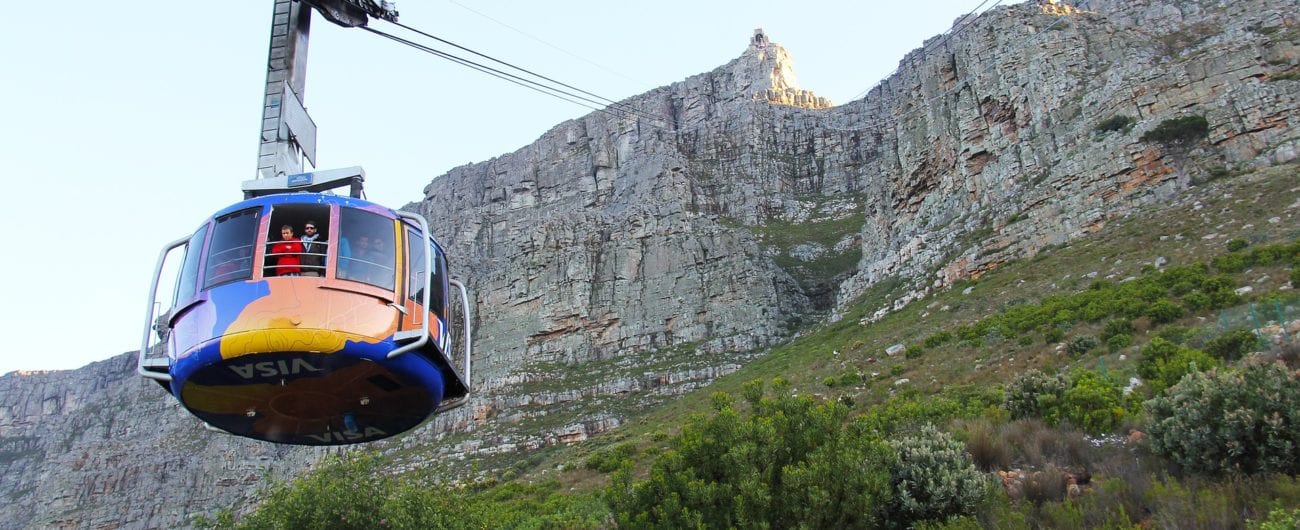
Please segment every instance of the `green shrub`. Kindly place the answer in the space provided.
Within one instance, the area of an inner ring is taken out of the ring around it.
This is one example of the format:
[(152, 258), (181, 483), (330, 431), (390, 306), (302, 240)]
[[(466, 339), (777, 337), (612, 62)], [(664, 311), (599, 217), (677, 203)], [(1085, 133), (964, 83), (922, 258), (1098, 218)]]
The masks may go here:
[(1098, 133), (1102, 133), (1118, 131), (1122, 131), (1126, 133), (1131, 130), (1136, 122), (1135, 118), (1125, 115), (1115, 115), (1099, 123), (1094, 127), (1094, 131)]
[(1296, 288), (1300, 288), (1300, 266), (1296, 266), (1291, 269), (1289, 277), (1291, 285)]
[(1204, 345), (1206, 352), (1217, 358), (1230, 361), (1239, 359), (1245, 354), (1253, 351), (1260, 344), (1260, 339), (1253, 331), (1246, 329), (1237, 329), (1214, 338)]
[(1028, 418), (1040, 418), (1050, 424), (1056, 424), (1062, 399), (1070, 385), (1068, 379), (1061, 374), (1049, 375), (1034, 368), (1017, 375), (1004, 389), (1003, 406), (1010, 414), (1013, 419)]
[(916, 345), (911, 345), (906, 347), (904, 357), (907, 359), (916, 359), (920, 357), (924, 354), (924, 348), (920, 346)]
[(1146, 408), (1152, 420), (1148, 433), (1151, 449), (1190, 470), (1213, 474), (1228, 473), (1279, 473), (1294, 474), (1300, 471), (1300, 403), (1300, 380), (1285, 367), (1278, 364), (1254, 364), (1238, 371), (1222, 371), (1192, 374), (1167, 394), (1147, 402)]
[(954, 336), (951, 332), (945, 331), (941, 331), (926, 338), (924, 342), (925, 347), (932, 348), (942, 345), (953, 340)]
[(1217, 271), (1227, 273), (1238, 273), (1243, 271), (1254, 264), (1250, 254), (1241, 252), (1233, 252), (1228, 254), (1214, 257), (1211, 261), (1212, 265)]
[(1128, 319), (1114, 319), (1107, 322), (1100, 335), (1103, 340), (1107, 340), (1117, 335), (1131, 335), (1135, 330), (1132, 321)]
[(1106, 340), (1107, 350), (1113, 353), (1125, 349), (1132, 344), (1133, 340), (1132, 336), (1127, 334), (1121, 334), (1119, 335), (1113, 335)]
[(637, 454), (637, 449), (634, 443), (627, 442), (614, 446), (613, 448), (602, 450), (588, 457), (584, 463), (585, 468), (605, 473), (610, 473), (619, 469), (627, 461)]
[(901, 527), (909, 527), (914, 522), (926, 520), (941, 521), (949, 517), (971, 514), (988, 489), (985, 478), (975, 467), (963, 444), (930, 425), (924, 425), (917, 434), (905, 437), (889, 445), (896, 451), (896, 459), (890, 473), (891, 498), (889, 503), (887, 520)]
[(1244, 249), (1249, 246), (1249, 241), (1244, 239), (1239, 238), (1235, 238), (1228, 241), (1226, 247), (1229, 252), (1236, 252)]
[[(848, 409), (835, 402), (816, 404), (811, 398), (787, 395), (765, 396), (760, 383), (746, 385), (747, 414), (719, 399), (714, 402), (722, 405), (712, 416), (694, 415), (664, 453), (657, 456), (644, 480), (636, 480), (630, 466), (616, 473), (605, 493), (619, 527), (709, 528), (756, 527), (792, 528), (802, 525), (823, 528), (857, 528), (877, 526), (889, 492), (893, 450), (864, 430), (845, 428)], [(775, 392), (789, 392), (789, 384), (776, 384)]]
[(1271, 511), (1266, 520), (1256, 522), (1250, 521), (1251, 525), (1248, 527), (1254, 530), (1294, 530), (1300, 527), (1300, 508), (1294, 509), (1290, 511), (1280, 508)]
[(295, 481), (274, 483), (261, 499), (262, 503), (257, 510), (240, 521), (239, 528), (375, 528), (384, 517), (380, 509), (384, 500), (392, 493), (394, 484), (383, 477), (384, 464), (376, 454), (363, 454), (343, 457), (328, 456), (321, 467)]
[(1201, 284), (1207, 277), (1208, 268), (1202, 263), (1165, 268), (1157, 278), (1157, 282), (1164, 287), (1175, 290), (1175, 294), (1182, 294), (1176, 286), (1184, 285), (1187, 290), (1199, 288)]
[(1045, 344), (1053, 344), (1061, 342), (1064, 339), (1065, 331), (1057, 327), (1051, 327), (1043, 331), (1043, 336)]
[(1204, 116), (1186, 116), (1164, 120), (1152, 129), (1142, 135), (1139, 140), (1145, 142), (1154, 142), (1169, 145), (1173, 145), (1190, 143), (1207, 137), (1209, 130), (1208, 122)]
[(1163, 324), (1172, 322), (1177, 320), (1184, 315), (1184, 311), (1183, 307), (1167, 299), (1162, 299), (1156, 301), (1148, 307), (1147, 315), (1154, 324)]
[(1165, 326), (1155, 333), (1157, 337), (1173, 344), (1184, 344), (1194, 333), (1193, 329), (1183, 326)]
[(1188, 311), (1194, 312), (1198, 312), (1209, 308), (1213, 303), (1209, 295), (1199, 292), (1193, 292), (1185, 295), (1182, 300), (1185, 307)]
[(1103, 434), (1113, 431), (1123, 419), (1125, 415), (1123, 404), (1122, 387), (1116, 382), (1110, 380), (1094, 370), (1081, 370), (1071, 374), (1071, 386), (1063, 395), (1062, 404), (1063, 418), (1082, 430), (1091, 434)]
[(1081, 355), (1097, 347), (1100, 344), (1096, 338), (1089, 336), (1079, 336), (1070, 340), (1067, 346), (1067, 352), (1073, 355)]
[(1155, 393), (1177, 384), (1187, 373), (1211, 369), (1219, 365), (1218, 361), (1202, 351), (1184, 345), (1174, 344), (1157, 336), (1141, 349), (1141, 355), (1138, 361), (1137, 371)]

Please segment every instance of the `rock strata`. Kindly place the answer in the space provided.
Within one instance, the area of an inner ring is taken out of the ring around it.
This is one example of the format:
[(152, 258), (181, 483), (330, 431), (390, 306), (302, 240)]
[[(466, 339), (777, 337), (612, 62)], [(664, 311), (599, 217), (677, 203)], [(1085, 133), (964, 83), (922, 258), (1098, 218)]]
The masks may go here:
[[(758, 31), (739, 58), (718, 68), (619, 102), (655, 119), (594, 114), (559, 124), (527, 147), (435, 177), (410, 209), (424, 213), (473, 293), (476, 354), (473, 402), (400, 437), (366, 447), (403, 455), (399, 470), (458, 463), (493, 474), (511, 457), (540, 447), (577, 442), (624, 424), (630, 411), (651, 407), (736, 370), (811, 322), (832, 318), (878, 281), (901, 276), (911, 287), (864, 323), (961, 279), (972, 278), (1044, 247), (1080, 238), (1150, 204), (1174, 199), (1208, 174), (1293, 162), (1300, 153), (1296, 108), (1300, 92), (1300, 28), (1297, 1), (1092, 0), (1078, 12), (1027, 4), (998, 7), (956, 26), (901, 59), (897, 70), (858, 100), (835, 106), (797, 85), (789, 53)], [(0, 528), (170, 528), (186, 525), (192, 515), (232, 505), (248, 508), (265, 477), (289, 477), (305, 471), (325, 450), (277, 447), (207, 432), (154, 384), (135, 377), (133, 358), (127, 354), (73, 371), (0, 376), (0, 489), (7, 495)], [(1166, 144), (1141, 139), (1169, 119), (1201, 115), (1209, 125), (1204, 138)]]

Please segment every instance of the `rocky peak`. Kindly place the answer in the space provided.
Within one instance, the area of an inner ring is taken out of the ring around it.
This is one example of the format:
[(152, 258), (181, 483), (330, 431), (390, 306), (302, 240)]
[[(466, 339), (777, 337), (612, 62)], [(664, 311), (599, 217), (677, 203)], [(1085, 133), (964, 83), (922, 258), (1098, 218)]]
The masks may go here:
[(688, 78), (684, 83), (687, 88), (705, 79), (715, 92), (714, 96), (720, 101), (732, 101), (736, 102), (761, 101), (779, 105), (809, 109), (828, 109), (833, 103), (827, 98), (818, 96), (811, 91), (800, 88), (794, 68), (794, 61), (790, 52), (777, 43), (772, 41), (762, 28), (756, 28), (746, 50), (736, 59), (713, 71)]
[(810, 109), (825, 109), (832, 107), (832, 102), (827, 98), (816, 96), (812, 91), (800, 89), (794, 70), (794, 62), (789, 52), (778, 44), (771, 42), (762, 28), (755, 29), (748, 48), (734, 63), (739, 71), (744, 72), (736, 78), (754, 81), (751, 86), (753, 99), (775, 104)]

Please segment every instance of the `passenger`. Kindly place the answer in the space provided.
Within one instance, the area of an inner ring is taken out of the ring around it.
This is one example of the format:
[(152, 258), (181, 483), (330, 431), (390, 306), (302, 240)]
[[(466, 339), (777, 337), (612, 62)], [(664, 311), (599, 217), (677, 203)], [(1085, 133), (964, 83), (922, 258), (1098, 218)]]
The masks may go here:
[(370, 239), (370, 249), (367, 257), (363, 258), (368, 262), (369, 274), (368, 281), (373, 284), (391, 287), (392, 283), (392, 271), (391, 264), (394, 258), (385, 250), (386, 240), (381, 237), (374, 237)]
[(318, 233), (316, 222), (308, 220), (304, 226), (304, 234), (301, 238), (304, 253), (302, 260), (303, 276), (323, 276), (325, 260), (326, 244), (324, 240), (316, 241), (323, 235)]
[(293, 227), (289, 225), (282, 225), (281, 231), (282, 240), (272, 245), (271, 252), (275, 258), (275, 267), (272, 275), (281, 276), (298, 276), (301, 272), (301, 255), (303, 251), (303, 244), (295, 238)]
[(342, 238), (340, 248), (339, 269), (339, 278), (356, 281), (365, 281), (364, 274), (368, 267), (362, 261), (369, 252), (369, 242), (367, 236), (358, 236), (355, 245), (351, 244), (348, 238)]

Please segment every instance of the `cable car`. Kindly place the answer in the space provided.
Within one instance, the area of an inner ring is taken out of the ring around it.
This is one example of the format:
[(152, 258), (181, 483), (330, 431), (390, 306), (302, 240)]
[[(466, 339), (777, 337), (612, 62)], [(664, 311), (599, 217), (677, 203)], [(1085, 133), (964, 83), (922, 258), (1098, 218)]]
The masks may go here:
[[(153, 279), (137, 372), (162, 384), (187, 410), (211, 426), (242, 436), (278, 443), (309, 445), (338, 445), (374, 441), (409, 430), (432, 415), (463, 404), (470, 393), (471, 357), (468, 293), (463, 283), (449, 278), (446, 257), (423, 218), (360, 199), (361, 167), (252, 180), (244, 183), (245, 200), (216, 212), (190, 235), (168, 244), (160, 253)], [(157, 303), (159, 284), (169, 255), (180, 259), (170, 308)], [(298, 240), (309, 223), (319, 235), (309, 246)], [(449, 306), (451, 286), (457, 288), (462, 306), (457, 313)], [(347, 197), (325, 192), (342, 184), (352, 187)], [(460, 316), (459, 338), (450, 326), (454, 312)], [(463, 347), (458, 360), (450, 348), (458, 341)]]

